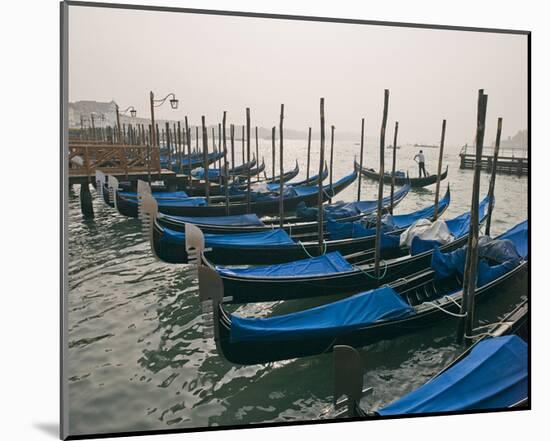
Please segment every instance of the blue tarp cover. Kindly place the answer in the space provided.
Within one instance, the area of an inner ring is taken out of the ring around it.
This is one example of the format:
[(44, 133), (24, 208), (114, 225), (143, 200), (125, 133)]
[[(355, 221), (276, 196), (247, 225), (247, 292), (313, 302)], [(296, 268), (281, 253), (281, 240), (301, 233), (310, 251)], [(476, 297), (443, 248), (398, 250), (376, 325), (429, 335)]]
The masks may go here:
[[(395, 215), (392, 216), (392, 221), (396, 228), (407, 228), (411, 225), (416, 221), (420, 219), (432, 219), (434, 215), (435, 211), (435, 203), (433, 205), (409, 214)], [(448, 207), (450, 203), (450, 192), (449, 192), (439, 201), (438, 206), (438, 213), (440, 213)]]
[(182, 200), (176, 199), (172, 200), (162, 199), (157, 200), (158, 207), (168, 206), (172, 207), (177, 206), (206, 206), (206, 198), (200, 197), (189, 197), (191, 198), (181, 199)]
[(353, 266), (345, 260), (339, 252), (332, 252), (324, 255), (292, 262), (272, 265), (249, 267), (251, 268), (239, 268), (220, 266), (216, 266), (216, 270), (223, 275), (255, 278), (272, 277), (297, 277), (338, 273), (345, 272), (353, 270)]
[(243, 215), (218, 216), (204, 217), (175, 216), (167, 215), (163, 215), (164, 218), (186, 223), (206, 225), (219, 226), (264, 226), (264, 223), (260, 220), (256, 214), (247, 214)]
[[(188, 195), (183, 191), (168, 192), (160, 191), (154, 191), (150, 194), (156, 199), (183, 199), (188, 198)], [(137, 199), (137, 192), (118, 191), (119, 195), (125, 198), (130, 198)]]
[(267, 318), (244, 318), (231, 314), (231, 341), (259, 341), (303, 340), (312, 338), (335, 337), (377, 322), (402, 319), (415, 314), (414, 308), (404, 302), (398, 294), (390, 287), (384, 287), (358, 294), (345, 299), (306, 310), (285, 315)]
[[(461, 249), (446, 253), (442, 253), (439, 248), (435, 248), (432, 257), (431, 267), (435, 272), (435, 278), (439, 280), (458, 274), (462, 278), (464, 274), (464, 270), (466, 255), (466, 247), (459, 248)], [(483, 286), (500, 277), (518, 265), (520, 261), (516, 254), (510, 253), (510, 259), (499, 264), (491, 265), (482, 259), (479, 258), (477, 276), (477, 286)], [(525, 221), (517, 225), (507, 232), (496, 238), (493, 242), (506, 241), (509, 245), (521, 250), (527, 248), (527, 222)], [(481, 239), (478, 252), (481, 257), (483, 254), (483, 247), (488, 245), (481, 245)]]
[(511, 335), (501, 337), (489, 338), (481, 341), (473, 347), (469, 355), (441, 374), (414, 391), (377, 411), (382, 415), (396, 415), (437, 412), (506, 408), (526, 398), (528, 391), (528, 350), (527, 345), (519, 336)]
[[(294, 242), (284, 230), (278, 229), (264, 232), (229, 234), (204, 234), (206, 247), (235, 247), (239, 248), (269, 246), (270, 245), (283, 245), (294, 244)], [(161, 238), (161, 242), (166, 243), (172, 243), (181, 244), (185, 242), (185, 233), (172, 230), (167, 228), (163, 228), (163, 234)]]

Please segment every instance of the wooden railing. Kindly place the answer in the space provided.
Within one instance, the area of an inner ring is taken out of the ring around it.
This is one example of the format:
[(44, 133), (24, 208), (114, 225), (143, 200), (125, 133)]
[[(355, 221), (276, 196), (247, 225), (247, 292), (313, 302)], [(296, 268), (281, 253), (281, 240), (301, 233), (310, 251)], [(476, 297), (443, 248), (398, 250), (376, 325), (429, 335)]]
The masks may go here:
[(69, 145), (69, 176), (86, 176), (91, 177), (95, 175), (95, 171), (99, 170), (107, 173), (121, 175), (127, 175), (132, 173), (149, 172), (161, 172), (159, 149), (148, 146), (144, 146), (113, 144), (91, 142), (87, 143), (81, 142), (71, 142)]

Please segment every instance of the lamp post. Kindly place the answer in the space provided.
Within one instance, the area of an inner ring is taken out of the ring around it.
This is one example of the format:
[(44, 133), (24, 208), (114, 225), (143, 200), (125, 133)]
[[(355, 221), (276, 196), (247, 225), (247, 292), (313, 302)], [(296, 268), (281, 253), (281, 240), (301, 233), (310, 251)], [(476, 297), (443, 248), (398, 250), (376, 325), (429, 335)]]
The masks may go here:
[[(179, 101), (176, 97), (174, 93), (170, 93), (162, 99), (155, 100), (154, 93), (150, 90), (150, 99), (151, 121), (151, 138), (153, 147), (158, 147), (158, 142), (155, 123), (154, 108), (159, 107), (165, 103), (169, 98), (170, 105), (173, 110), (178, 108)], [(160, 150), (159, 153), (159, 164), (158, 171), (160, 180)], [(149, 150), (148, 155), (149, 165), (150, 163), (151, 153)]]
[(124, 115), (125, 114), (129, 111), (132, 118), (135, 118), (137, 113), (136, 109), (132, 106), (127, 107), (127, 108), (122, 111), (119, 110), (119, 107), (117, 103), (116, 106), (116, 112), (117, 128), (119, 143), (123, 144), (122, 143), (121, 128), (120, 118), (120, 114)]

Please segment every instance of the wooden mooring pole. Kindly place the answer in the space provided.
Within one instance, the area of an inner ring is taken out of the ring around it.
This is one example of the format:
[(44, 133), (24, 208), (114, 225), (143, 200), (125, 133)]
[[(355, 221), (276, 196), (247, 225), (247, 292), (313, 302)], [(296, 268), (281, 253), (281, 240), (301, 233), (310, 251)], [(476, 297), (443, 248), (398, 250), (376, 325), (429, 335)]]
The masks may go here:
[(394, 215), (393, 214), (394, 202), (395, 177), (396, 169), (396, 158), (397, 140), (399, 124), (396, 120), (394, 130), (393, 146), (392, 157), (392, 170), (391, 179), (390, 202), (390, 214)]
[(310, 126), (308, 129), (308, 138), (307, 157), (306, 177), (306, 181), (309, 181), (310, 173), (310, 165), (311, 145), (311, 139), (312, 129)]
[(364, 134), (365, 118), (362, 118), (361, 125), (361, 131), (360, 152), (360, 161), (359, 165), (360, 167), (358, 177), (358, 183), (357, 200), (360, 201), (361, 199), (361, 187), (362, 175), (361, 171), (363, 167), (364, 145)]
[[(189, 191), (192, 195), (192, 188), (193, 184), (192, 181), (193, 181), (191, 173), (192, 169), (191, 158), (191, 132), (188, 123), (188, 118), (186, 114), (185, 119), (185, 130), (187, 138), (187, 144), (188, 148), (187, 152), (188, 166), (188, 173), (187, 171), (188, 179), (188, 185)], [(197, 137), (197, 145), (198, 143), (198, 136)], [(182, 166), (182, 171), (180, 172), (183, 172), (183, 168)], [(196, 129), (198, 130), (198, 126)], [(198, 135), (198, 131), (197, 134)]]
[[(233, 169), (235, 166), (235, 149), (234, 140), (235, 128), (234, 124), (231, 124), (230, 129), (230, 137), (231, 147), (232, 161), (231, 159)], [(236, 178), (237, 177), (233, 174), (232, 178), (232, 182), (234, 183)]]
[(280, 111), (279, 134), (280, 153), (279, 162), (279, 166), (280, 170), (281, 178), (279, 182), (279, 223), (281, 229), (284, 223), (284, 185), (282, 177), (283, 171), (284, 154), (283, 135), (284, 108), (284, 104), (281, 104)]
[(434, 207), (435, 207), (434, 216), (434, 220), (436, 220), (438, 216), (439, 212), (439, 200), (440, 186), (442, 166), (444, 148), (446, 129), (446, 121), (447, 120), (443, 119), (442, 124), (439, 155), (438, 163), (437, 176)]
[(210, 202), (209, 173), (208, 160), (208, 135), (207, 128), (205, 122), (205, 116), (202, 116), (202, 131), (203, 137), (202, 144), (203, 162), (204, 172), (205, 194), (208, 205)]
[(245, 127), (246, 126), (242, 125), (242, 135), (241, 139), (242, 143), (242, 164), (245, 164)]
[(385, 137), (388, 111), (389, 97), (389, 91), (387, 88), (384, 92), (384, 102), (383, 115), (380, 138), (380, 159), (378, 191), (377, 218), (376, 225), (375, 248), (375, 260), (374, 267), (375, 277), (378, 283), (380, 279), (380, 268), (381, 246), (381, 225), (383, 192), (384, 164), (384, 159)]
[(333, 187), (333, 169), (334, 147), (334, 140), (335, 126), (331, 124), (331, 144), (330, 155), (329, 188), (329, 203), (333, 202), (332, 201), (332, 198), (334, 194)]
[[(247, 146), (247, 161), (250, 162), (250, 108), (246, 108), (246, 124)], [(251, 212), (251, 170), (248, 166), (247, 173), (247, 213), (250, 214)]]
[[(256, 151), (257, 163), (257, 167), (259, 167), (259, 155), (258, 136), (258, 128), (259, 127), (255, 126), (255, 143)], [(258, 182), (260, 179), (260, 175), (258, 172), (256, 175), (256, 181)]]
[(273, 126), (271, 135), (272, 141), (272, 182), (275, 182), (275, 163), (276, 153), (275, 154), (276, 145), (275, 147), (276, 128), (277, 127)]
[(489, 202), (487, 218), (485, 229), (485, 235), (490, 236), (491, 224), (492, 219), (492, 215), (494, 208), (494, 193), (496, 178), (497, 163), (499, 154), (501, 136), (502, 126), (502, 119), (503, 118), (499, 117), (497, 123), (497, 129), (494, 152), (491, 171), (491, 175), (488, 194), (489, 196)]
[(323, 201), (323, 185), (321, 177), (322, 176), (324, 161), (325, 135), (325, 119), (324, 98), (320, 98), (320, 150), (319, 169), (318, 192), (318, 233), (319, 255), (323, 255), (324, 233), (324, 224)]
[(224, 180), (223, 184), (225, 196), (226, 215), (229, 215), (229, 181), (227, 153), (226, 132), (226, 110), (223, 113), (222, 125), (223, 129), (223, 142), (224, 164)]
[(459, 320), (457, 334), (457, 339), (458, 343), (463, 343), (465, 338), (472, 336), (475, 300), (475, 291), (477, 279), (478, 253), (479, 215), (479, 193), (482, 155), (485, 129), (485, 122), (487, 106), (487, 96), (481, 88), (478, 93), (477, 127), (476, 134), (476, 163), (474, 169), (473, 185), (471, 207), (471, 217), (465, 263), (461, 309), (461, 316)]

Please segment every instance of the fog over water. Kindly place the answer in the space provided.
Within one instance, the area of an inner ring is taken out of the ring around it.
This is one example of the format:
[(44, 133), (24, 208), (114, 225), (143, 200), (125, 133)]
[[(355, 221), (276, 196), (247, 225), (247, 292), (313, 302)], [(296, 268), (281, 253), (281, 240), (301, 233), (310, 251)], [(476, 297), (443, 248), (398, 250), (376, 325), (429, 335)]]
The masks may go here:
[[(390, 89), (389, 121), (400, 121), (400, 138), (403, 142), (435, 143), (439, 136), (441, 119), (448, 119), (447, 140), (454, 144), (471, 143), (474, 135), (477, 89), (484, 88), (489, 96), (487, 122), (493, 122), (500, 115), (504, 118), (503, 138), (527, 127), (527, 37), (523, 35), (403, 28), (383, 26), (311, 22), (243, 17), (213, 16), (196, 14), (106, 9), (91, 7), (71, 7), (69, 20), (70, 40), (69, 100), (117, 101), (121, 106), (135, 105), (139, 116), (149, 116), (148, 90), (153, 90), (158, 98), (174, 91), (180, 100), (180, 108), (173, 112), (167, 104), (157, 109), (158, 118), (181, 119), (188, 114), (192, 125), (199, 124), (201, 114), (207, 116), (207, 122), (217, 123), (225, 109), (231, 122), (243, 123), (246, 107), (251, 107), (252, 125), (270, 127), (278, 122), (280, 104), (285, 103), (285, 127), (304, 130), (309, 126), (319, 130), (319, 98), (325, 96), (327, 123), (336, 125), (337, 133), (360, 132), (360, 119), (366, 116), (366, 135), (377, 138), (379, 132), (384, 88)], [(490, 124), (487, 136), (493, 141), (496, 124)]]

